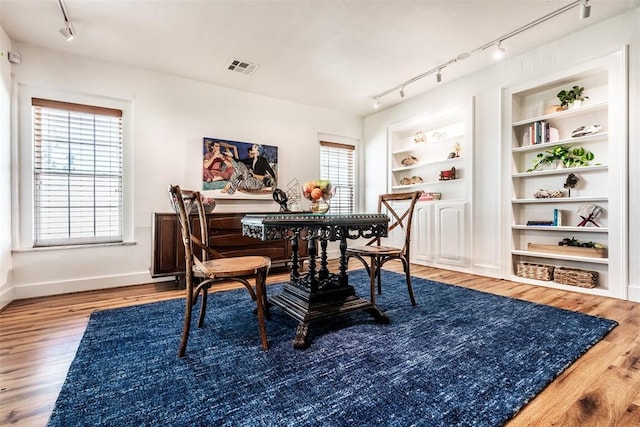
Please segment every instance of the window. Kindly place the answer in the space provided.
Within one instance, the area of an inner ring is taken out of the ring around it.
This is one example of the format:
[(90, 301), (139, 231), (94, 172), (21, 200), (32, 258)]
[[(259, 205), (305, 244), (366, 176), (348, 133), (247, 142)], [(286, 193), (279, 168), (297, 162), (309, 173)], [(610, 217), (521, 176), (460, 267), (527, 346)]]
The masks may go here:
[(354, 167), (355, 147), (351, 145), (324, 141), (320, 141), (320, 179), (326, 179), (330, 181), (335, 189), (335, 194), (331, 201), (331, 213), (336, 214), (353, 213), (355, 204), (355, 174)]
[(123, 162), (123, 143), (122, 110), (32, 98), (34, 151), (34, 247), (123, 241), (123, 202), (122, 198)]

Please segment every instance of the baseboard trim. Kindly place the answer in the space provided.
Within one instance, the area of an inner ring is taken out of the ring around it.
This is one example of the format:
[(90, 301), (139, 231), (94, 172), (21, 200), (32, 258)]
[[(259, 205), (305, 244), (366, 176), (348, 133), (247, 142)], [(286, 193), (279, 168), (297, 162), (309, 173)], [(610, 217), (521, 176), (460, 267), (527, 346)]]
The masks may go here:
[(638, 302), (640, 302), (640, 287), (636, 286), (629, 286), (628, 289), (628, 294), (627, 296), (629, 301)]
[(1, 292), (0, 293), (0, 310), (1, 310), (15, 299), (15, 293), (14, 288), (10, 287), (8, 287)]
[(167, 281), (168, 278), (152, 279), (149, 272), (145, 272), (108, 276), (85, 278), (60, 282), (52, 282), (32, 284), (21, 286), (16, 286), (13, 288), (14, 292), (13, 299), (22, 299), (86, 291), (112, 288), (133, 285), (149, 283), (161, 281)]

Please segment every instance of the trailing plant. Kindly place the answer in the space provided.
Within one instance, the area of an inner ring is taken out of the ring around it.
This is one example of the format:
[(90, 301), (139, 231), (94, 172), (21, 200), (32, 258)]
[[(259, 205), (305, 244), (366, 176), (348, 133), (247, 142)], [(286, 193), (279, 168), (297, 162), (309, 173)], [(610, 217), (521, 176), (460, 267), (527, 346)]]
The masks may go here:
[(558, 98), (561, 103), (561, 107), (566, 107), (570, 104), (577, 100), (582, 101), (589, 98), (583, 94), (585, 88), (580, 86), (574, 85), (570, 90), (564, 90), (560, 91), (557, 95)]
[(568, 168), (573, 167), (588, 166), (590, 161), (594, 160), (595, 156), (591, 151), (586, 150), (582, 147), (570, 147), (562, 145), (558, 145), (551, 149), (541, 153), (538, 153), (535, 159), (533, 160), (534, 166), (527, 171), (529, 172), (534, 171), (547, 165), (551, 165), (556, 162), (561, 162), (564, 168)]

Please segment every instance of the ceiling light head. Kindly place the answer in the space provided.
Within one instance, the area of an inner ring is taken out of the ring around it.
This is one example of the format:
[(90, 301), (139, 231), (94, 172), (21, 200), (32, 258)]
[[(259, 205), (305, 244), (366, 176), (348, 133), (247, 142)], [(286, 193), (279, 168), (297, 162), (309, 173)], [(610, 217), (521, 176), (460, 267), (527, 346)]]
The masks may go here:
[(591, 7), (589, 4), (589, 0), (580, 0), (580, 5), (579, 18), (581, 19), (585, 19), (590, 17), (590, 13)]
[(377, 97), (375, 98), (374, 99), (373, 108), (376, 109), (378, 109), (381, 105), (379, 101), (379, 98)]
[(74, 37), (75, 36), (75, 32), (70, 22), (66, 22), (65, 26), (59, 30), (59, 31), (67, 41), (71, 41)]
[(402, 88), (401, 86), (399, 93), (401, 98), (404, 98), (405, 96), (404, 85)]
[(503, 42), (499, 41), (493, 55), (494, 57), (494, 59), (499, 60), (503, 58), (505, 54), (506, 50), (501, 44)]
[(436, 79), (437, 83), (440, 83), (442, 80), (441, 68), (440, 70), (439, 68), (436, 75)]

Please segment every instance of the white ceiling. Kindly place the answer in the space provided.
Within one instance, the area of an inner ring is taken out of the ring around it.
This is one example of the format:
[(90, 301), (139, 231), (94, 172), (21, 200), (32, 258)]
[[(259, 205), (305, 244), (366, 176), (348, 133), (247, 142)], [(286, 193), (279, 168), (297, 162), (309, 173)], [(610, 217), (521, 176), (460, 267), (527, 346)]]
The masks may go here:
[[(564, 6), (577, 2), (570, 0), (203, 0), (64, 0), (77, 35), (69, 43), (57, 32), (65, 23), (57, 0), (0, 0), (0, 24), (11, 39), (55, 50), (173, 74), (264, 95), (364, 116), (372, 113), (372, 97), (465, 53), (470, 52)], [(623, 12), (640, 6), (640, 0), (591, 0), (591, 18), (578, 20), (579, 7), (574, 8), (502, 43), (510, 56), (519, 53)], [(452, 64), (443, 70), (443, 83), (493, 63), (490, 49), (472, 54), (470, 58)], [(259, 69), (250, 76), (226, 70), (226, 66), (233, 57), (259, 64)], [(434, 87), (436, 77), (430, 76), (406, 87), (406, 99)], [(400, 101), (400, 96), (394, 93), (383, 98), (384, 107)]]

